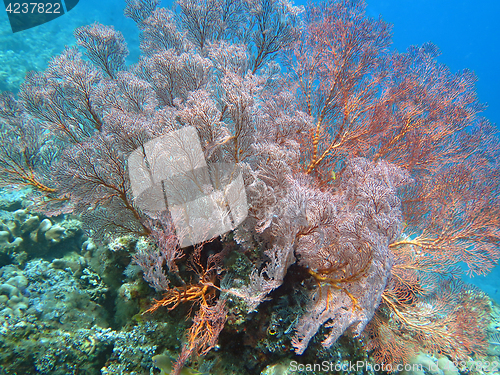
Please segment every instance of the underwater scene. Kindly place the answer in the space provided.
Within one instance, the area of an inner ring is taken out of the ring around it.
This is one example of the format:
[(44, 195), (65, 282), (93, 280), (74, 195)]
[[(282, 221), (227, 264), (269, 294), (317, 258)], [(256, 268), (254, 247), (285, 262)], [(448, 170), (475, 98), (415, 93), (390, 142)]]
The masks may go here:
[[(0, 374), (103, 375), (213, 374), (220, 375), (357, 374), (453, 375), (457, 374), (500, 374), (500, 145), (497, 74), (475, 65), (473, 44), (493, 48), (498, 41), (497, 30), (472, 10), (466, 14), (489, 39), (462, 40), (465, 60), (456, 61), (433, 37), (413, 45), (400, 38), (408, 28), (422, 36), (443, 35), (438, 20), (456, 18), (443, 12), (420, 29), (415, 25), (434, 1), (420, 0), (399, 8), (387, 0), (345, 0), (306, 1), (275, 0), (46, 0), (31, 2), (5, 0), (0, 16)], [(447, 4), (459, 11), (466, 1)], [(499, 5), (488, 8), (493, 21)], [(498, 61), (493, 53), (484, 66)]]

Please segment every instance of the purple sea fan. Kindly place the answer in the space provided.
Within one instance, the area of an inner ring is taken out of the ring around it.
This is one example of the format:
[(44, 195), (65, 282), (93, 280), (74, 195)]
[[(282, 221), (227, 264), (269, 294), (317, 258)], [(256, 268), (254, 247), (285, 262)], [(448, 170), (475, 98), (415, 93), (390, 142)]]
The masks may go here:
[(323, 324), (331, 330), (323, 342), (323, 346), (330, 347), (351, 326), (356, 335), (360, 334), (375, 312), (389, 277), (393, 263), (393, 255), (389, 249), (388, 244), (400, 235), (402, 222), (401, 203), (396, 194), (397, 187), (409, 181), (408, 175), (401, 169), (384, 162), (374, 163), (362, 158), (355, 158), (348, 161), (339, 188), (339, 194), (331, 196), (327, 203), (315, 202), (316, 198), (326, 201), (327, 197), (320, 194), (314, 195), (307, 205), (307, 225), (300, 230), (295, 254), (299, 259), (300, 264), (307, 267), (317, 284), (310, 294), (310, 304), (306, 313), (299, 321), (296, 327), (296, 335), (293, 341), (296, 353), (303, 354), (310, 340)]

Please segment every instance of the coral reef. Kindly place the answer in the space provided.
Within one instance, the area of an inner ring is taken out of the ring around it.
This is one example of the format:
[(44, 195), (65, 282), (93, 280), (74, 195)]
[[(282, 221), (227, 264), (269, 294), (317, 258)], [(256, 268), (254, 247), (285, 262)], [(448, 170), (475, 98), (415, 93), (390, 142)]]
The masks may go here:
[[(42, 214), (33, 212), (29, 208), (20, 208), (13, 211), (5, 210), (0, 210), (0, 253), (4, 260), (3, 264), (7, 264), (14, 260), (19, 264), (31, 258), (47, 256), (52, 259), (66, 252), (79, 248), (83, 233), (81, 221), (69, 216), (65, 217), (54, 217), (50, 218), (46, 217)], [(22, 200), (22, 196), (19, 196), (12, 200), (12, 205), (6, 208), (12, 209), (28, 202)]]
[[(141, 295), (148, 295), (140, 274), (131, 279), (123, 275), (117, 282), (122, 286), (113, 292), (103, 280), (117, 275), (106, 275), (106, 267), (99, 268), (100, 276), (90, 265), (92, 257), (85, 257), (69, 251), (63, 258), (57, 258), (50, 262), (39, 259), (29, 260), (21, 267), (12, 264), (0, 267), (0, 344), (2, 351), (0, 358), (0, 367), (4, 373), (76, 374), (83, 372), (88, 374), (113, 373), (148, 373), (152, 365), (151, 358), (156, 352), (159, 344), (172, 349), (172, 338), (178, 335), (178, 328), (170, 323), (147, 322), (139, 318), (135, 324), (130, 324), (132, 317), (139, 312)], [(96, 250), (94, 256), (104, 257)]]
[(0, 285), (0, 303), (3, 308), (0, 313), (4, 317), (11, 317), (13, 318), (22, 316), (28, 308), (29, 301), (27, 297), (24, 296), (24, 292), (29, 282), (23, 274), (14, 268), (4, 267), (2, 270), (1, 278), (6, 281)]

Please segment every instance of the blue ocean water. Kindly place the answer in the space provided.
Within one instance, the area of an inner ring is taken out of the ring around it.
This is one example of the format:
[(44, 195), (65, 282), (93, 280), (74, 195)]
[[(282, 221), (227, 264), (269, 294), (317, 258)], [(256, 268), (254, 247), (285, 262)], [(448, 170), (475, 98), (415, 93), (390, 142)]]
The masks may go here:
[(496, 88), (500, 86), (500, 75), (498, 74), (497, 63), (500, 56), (500, 34), (497, 26), (500, 15), (500, 2), (493, 0), (480, 0), (476, 1), (462, 0), (424, 0), (408, 1), (386, 0), (367, 0), (367, 13), (374, 17), (381, 15), (384, 20), (394, 25), (393, 30), (393, 39), (394, 47), (400, 51), (404, 51), (410, 45), (420, 45), (426, 42), (431, 41), (439, 47), (442, 54), (438, 60), (448, 66), (453, 72), (465, 69), (472, 70), (478, 78), (477, 91), (480, 101), (489, 105), (484, 114), (493, 123), (500, 124), (500, 94)]

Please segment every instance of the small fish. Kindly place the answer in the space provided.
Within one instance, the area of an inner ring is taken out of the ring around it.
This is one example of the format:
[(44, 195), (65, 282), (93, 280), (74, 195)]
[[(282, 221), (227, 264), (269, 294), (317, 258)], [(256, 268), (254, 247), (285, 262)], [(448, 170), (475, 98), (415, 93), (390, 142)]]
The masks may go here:
[[(161, 370), (160, 375), (168, 375), (172, 373), (173, 367), (173, 359), (169, 356), (164, 354), (160, 354), (152, 357), (152, 359), (154, 366)], [(182, 375), (202, 375), (202, 373), (184, 366), (180, 373)]]

